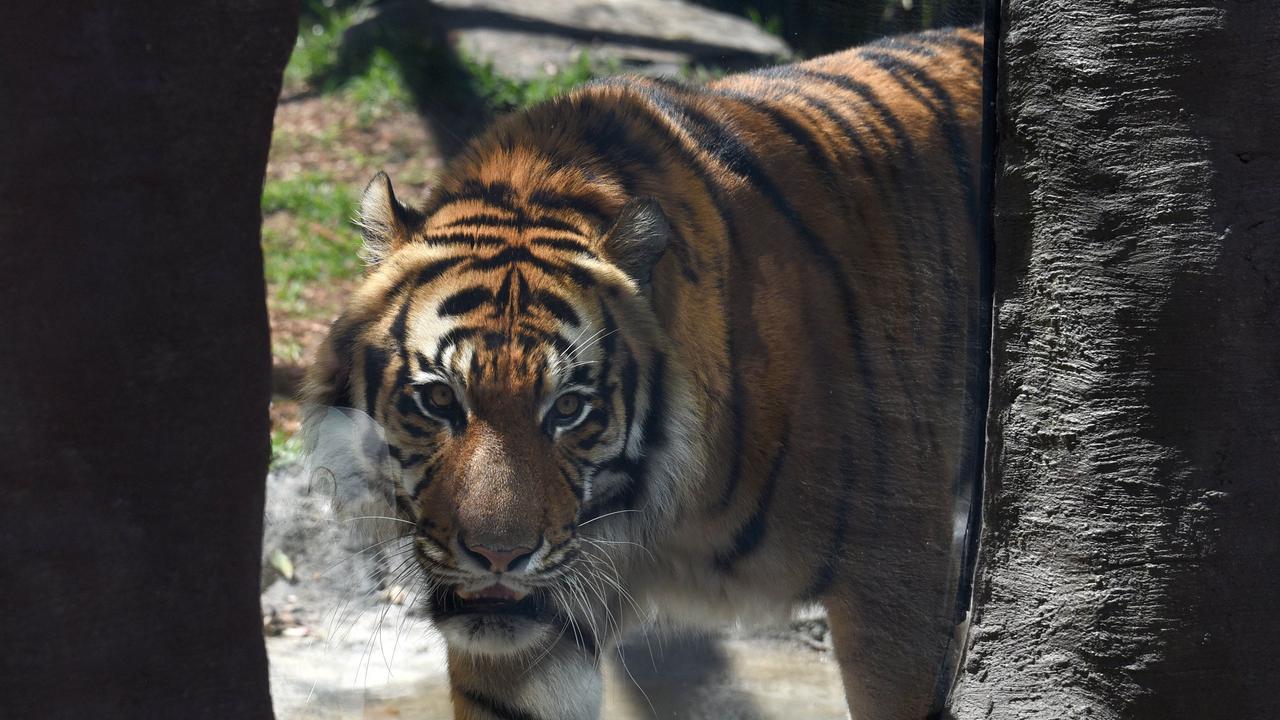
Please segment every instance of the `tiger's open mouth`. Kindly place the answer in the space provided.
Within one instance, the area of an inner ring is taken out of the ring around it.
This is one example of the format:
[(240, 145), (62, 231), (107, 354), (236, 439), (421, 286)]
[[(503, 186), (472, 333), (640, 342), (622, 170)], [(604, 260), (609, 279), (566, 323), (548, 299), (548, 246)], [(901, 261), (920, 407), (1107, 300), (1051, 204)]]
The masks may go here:
[(547, 618), (550, 614), (550, 608), (543, 594), (538, 592), (520, 593), (496, 584), (480, 590), (469, 592), (459, 590), (455, 587), (438, 589), (433, 599), (433, 614), (438, 619), (467, 615), (513, 615), (535, 620)]

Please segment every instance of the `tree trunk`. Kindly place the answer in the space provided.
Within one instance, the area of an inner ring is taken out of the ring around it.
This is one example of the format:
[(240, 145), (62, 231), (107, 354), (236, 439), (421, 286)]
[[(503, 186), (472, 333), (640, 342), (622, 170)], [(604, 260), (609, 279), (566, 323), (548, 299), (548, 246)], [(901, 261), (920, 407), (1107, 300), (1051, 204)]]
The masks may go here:
[(957, 718), (1148, 718), (1243, 719), (1280, 717), (1280, 357), (1280, 73), (1280, 15), (1273, 3), (1087, 0), (1071, 3), (1004, 0), (999, 78), (995, 221), (997, 306), (984, 526), (968, 647), (950, 707)]
[(263, 484), (268, 456), (269, 348), (259, 243), (259, 200), (280, 76), (296, 33), (296, 8), (282, 0), (84, 2), (10, 1), (0, 11), (0, 430), (0, 718), (242, 718), (271, 717), (258, 600)]

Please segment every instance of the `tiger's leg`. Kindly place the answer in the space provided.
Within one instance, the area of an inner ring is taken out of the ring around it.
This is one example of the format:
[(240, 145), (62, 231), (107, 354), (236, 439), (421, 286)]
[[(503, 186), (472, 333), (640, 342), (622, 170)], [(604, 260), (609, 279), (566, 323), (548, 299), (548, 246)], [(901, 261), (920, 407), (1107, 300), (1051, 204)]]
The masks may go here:
[(835, 652), (840, 666), (846, 697), (853, 720), (924, 720), (932, 710), (938, 661), (944, 648), (938, 644), (941, 633), (936, 624), (925, 617), (917, 617), (907, 608), (886, 598), (857, 597), (830, 598), (826, 603)]
[(602, 700), (602, 679), (594, 649), (584, 649), (569, 632), (563, 635), (548, 649), (544, 647), (535, 652), (502, 656), (465, 654), (450, 649), (448, 661), (455, 720), (598, 720)]

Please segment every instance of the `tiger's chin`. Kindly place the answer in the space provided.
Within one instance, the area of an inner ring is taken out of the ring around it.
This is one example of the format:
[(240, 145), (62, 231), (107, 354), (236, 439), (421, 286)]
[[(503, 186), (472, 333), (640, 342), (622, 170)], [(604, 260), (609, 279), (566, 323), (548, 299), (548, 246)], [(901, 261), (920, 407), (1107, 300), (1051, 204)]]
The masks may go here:
[(452, 589), (442, 588), (430, 598), (430, 612), (434, 625), (452, 649), (470, 654), (498, 656), (520, 654), (543, 647), (550, 638), (554, 625), (554, 613), (542, 593), (531, 593), (518, 600), (510, 599), (501, 600), (464, 598)]

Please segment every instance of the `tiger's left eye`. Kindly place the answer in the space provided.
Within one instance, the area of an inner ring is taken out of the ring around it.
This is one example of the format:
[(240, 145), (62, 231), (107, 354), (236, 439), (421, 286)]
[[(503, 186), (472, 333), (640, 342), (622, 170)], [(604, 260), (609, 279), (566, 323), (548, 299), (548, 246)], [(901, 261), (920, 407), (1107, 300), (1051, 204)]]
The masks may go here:
[(455, 401), (455, 396), (453, 390), (447, 385), (443, 383), (433, 383), (428, 389), (427, 396), (430, 403), (434, 408), (442, 410), (447, 409), (453, 405)]
[(553, 406), (551, 414), (551, 419), (558, 424), (563, 424), (576, 419), (584, 403), (584, 399), (582, 395), (575, 393), (567, 393), (558, 397)]

